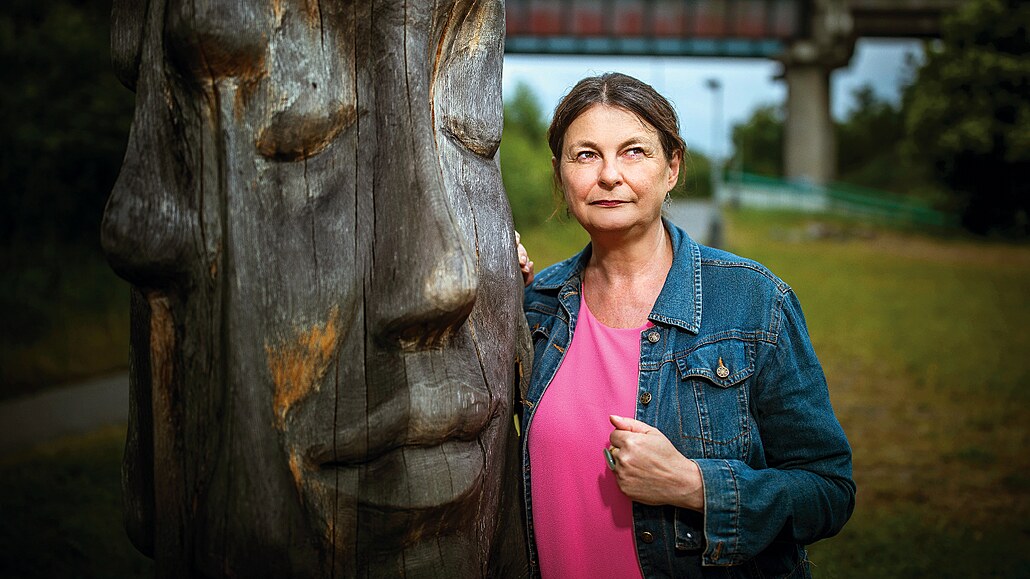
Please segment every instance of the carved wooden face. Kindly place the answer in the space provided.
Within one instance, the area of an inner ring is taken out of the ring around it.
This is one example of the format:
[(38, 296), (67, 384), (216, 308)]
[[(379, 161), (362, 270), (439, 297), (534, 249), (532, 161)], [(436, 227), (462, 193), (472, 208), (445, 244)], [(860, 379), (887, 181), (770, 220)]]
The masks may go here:
[(130, 535), (161, 562), (213, 575), (283, 572), (296, 576), (421, 573), (480, 575), (497, 565), (498, 535), (520, 535), (514, 487), (506, 481), (516, 481), (511, 413), (521, 285), (515, 265), (511, 221), (495, 157), (502, 127), (500, 92), (503, 10), (501, 1), (359, 2), (336, 0), (115, 0), (113, 14), (114, 61), (121, 79), (137, 92), (136, 113), (124, 165), (104, 215), (103, 242), (114, 269), (134, 285), (132, 382), (135, 396), (126, 459)]

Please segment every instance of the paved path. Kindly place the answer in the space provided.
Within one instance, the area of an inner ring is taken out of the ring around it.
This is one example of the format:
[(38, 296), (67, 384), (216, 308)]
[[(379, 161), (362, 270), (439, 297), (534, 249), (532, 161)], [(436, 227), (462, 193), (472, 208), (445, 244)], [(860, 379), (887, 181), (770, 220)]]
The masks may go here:
[(129, 395), (128, 376), (127, 371), (96, 378), (74, 385), (58, 388), (0, 404), (0, 455), (63, 436), (88, 432), (104, 426), (127, 422)]
[(670, 220), (683, 229), (697, 242), (711, 246), (720, 247), (723, 242), (722, 233), (723, 229), (722, 218), (718, 205), (712, 201), (702, 200), (675, 200), (667, 210)]
[[(129, 393), (127, 372), (120, 372), (74, 385), (46, 391), (26, 398), (0, 403), (0, 455), (59, 437), (87, 432), (107, 425), (125, 423), (128, 414)], [(722, 241), (722, 222), (718, 207), (710, 201), (675, 201), (667, 211), (670, 219), (688, 232), (692, 238), (704, 244), (718, 246)]]

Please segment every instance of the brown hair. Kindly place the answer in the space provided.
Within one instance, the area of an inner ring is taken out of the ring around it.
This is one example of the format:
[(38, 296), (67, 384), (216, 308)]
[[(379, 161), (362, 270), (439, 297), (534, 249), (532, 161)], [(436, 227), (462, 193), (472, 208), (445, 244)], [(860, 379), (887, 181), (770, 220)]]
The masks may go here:
[(682, 159), (686, 151), (686, 144), (680, 135), (678, 118), (671, 104), (651, 86), (637, 79), (621, 73), (607, 73), (582, 79), (562, 98), (555, 110), (547, 135), (549, 147), (555, 159), (559, 159), (566, 131), (574, 120), (592, 106), (599, 104), (622, 109), (635, 115), (656, 129), (667, 161), (671, 161), (675, 153), (679, 152)]

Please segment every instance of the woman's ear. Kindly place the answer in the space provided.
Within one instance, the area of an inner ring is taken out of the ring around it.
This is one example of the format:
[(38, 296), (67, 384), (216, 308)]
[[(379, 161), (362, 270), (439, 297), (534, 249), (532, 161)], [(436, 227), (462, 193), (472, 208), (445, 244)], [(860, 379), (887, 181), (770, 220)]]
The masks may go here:
[(682, 151), (677, 151), (673, 153), (672, 157), (669, 161), (669, 172), (668, 187), (670, 191), (678, 183), (678, 177), (682, 159)]
[(553, 180), (556, 190), (564, 195), (564, 189), (562, 186), (562, 182), (560, 168), (560, 162), (556, 157), (552, 156), (551, 163), (552, 161), (553, 176)]

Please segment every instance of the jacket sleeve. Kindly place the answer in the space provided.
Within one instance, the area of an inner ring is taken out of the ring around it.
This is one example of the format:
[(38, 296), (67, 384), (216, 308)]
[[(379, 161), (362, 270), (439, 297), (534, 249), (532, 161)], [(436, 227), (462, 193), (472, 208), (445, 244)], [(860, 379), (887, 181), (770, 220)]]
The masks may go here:
[(730, 565), (742, 563), (760, 553), (775, 539), (788, 539), (801, 544), (809, 544), (838, 533), (854, 510), (856, 488), (852, 478), (851, 449), (831, 406), (825, 378), (810, 341), (803, 314), (794, 292), (788, 290), (780, 296), (777, 337), (755, 377), (752, 407), (764, 447), (767, 468), (754, 468), (740, 460), (698, 459), (705, 491), (704, 531), (707, 545), (701, 561), (706, 565)]

